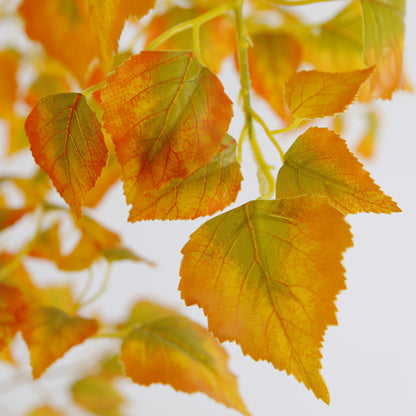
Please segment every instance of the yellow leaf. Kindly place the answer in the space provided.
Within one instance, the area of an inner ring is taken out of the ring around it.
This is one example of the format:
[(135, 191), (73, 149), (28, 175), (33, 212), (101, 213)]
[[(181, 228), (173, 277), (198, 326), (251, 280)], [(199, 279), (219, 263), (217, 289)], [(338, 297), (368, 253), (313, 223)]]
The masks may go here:
[(170, 384), (175, 389), (189, 393), (202, 392), (215, 400), (239, 411), (245, 415), (249, 415), (239, 395), (235, 377), (227, 368), (228, 356), (219, 344), (206, 329), (173, 311), (149, 302), (139, 302), (133, 309), (130, 319), (127, 324), (132, 328), (123, 341), (121, 352), (121, 358), (127, 376), (137, 383), (147, 385), (154, 383)]
[(53, 307), (36, 307), (31, 309), (27, 312), (25, 321), (22, 330), (23, 337), (29, 349), (33, 375), (35, 379), (40, 377), (47, 368), (74, 346), (81, 343), (96, 332), (98, 328), (97, 323), (93, 320), (77, 317), (71, 317), (61, 310)]
[(361, 85), (365, 82), (372, 72), (374, 68), (366, 68), (366, 69), (340, 73), (329, 73), (312, 70), (298, 72), (289, 79), (285, 86), (285, 99), (288, 106), (293, 115), (299, 118), (311, 119), (334, 115), (344, 111), (346, 107), (352, 103)]
[(343, 268), (341, 264), (343, 251), (352, 245), (352, 236), (341, 212), (332, 207), (326, 198), (311, 196), (270, 201), (259, 200), (250, 202), (208, 221), (192, 234), (189, 241), (182, 250), (184, 256), (180, 270), (181, 280), (179, 287), (181, 294), (187, 305), (198, 304), (208, 317), (209, 330), (221, 341), (236, 341), (245, 353), (257, 360), (267, 360), (277, 368), (293, 375), (325, 402), (329, 403), (329, 393), (320, 373), (321, 345), (326, 328), (337, 323), (334, 302), (339, 291), (345, 288)]
[(291, 34), (277, 31), (273, 32), (269, 31), (268, 32), (256, 33), (251, 38), (254, 46), (248, 49), (248, 60), (252, 85), (255, 91), (268, 102), (275, 112), (286, 122), (290, 120), (292, 116), (286, 105), (285, 101), (283, 97), (285, 83), (296, 71), (302, 59), (302, 52), (301, 45)]
[(402, 89), (406, 87), (406, 83), (404, 78), (402, 69), (403, 51), (403, 46), (405, 26), (404, 21), (406, 0), (360, 0), (363, 13), (364, 27), (364, 53), (365, 63), (369, 66), (376, 65), (376, 70), (370, 81), (369, 90), (369, 94), (373, 97), (390, 99), (393, 92), (398, 89)]
[(346, 214), (362, 212), (389, 213), (402, 211), (391, 198), (383, 193), (357, 159), (348, 149), (345, 141), (334, 132), (324, 128), (312, 127), (298, 138), (284, 156), (284, 164), (278, 174), (276, 186), (276, 194), (278, 198), (285, 198), (311, 194), (327, 196), (333, 205)]
[(236, 160), (236, 142), (232, 137), (227, 135), (224, 139), (223, 144), (215, 158), (205, 166), (183, 179), (174, 179), (162, 188), (156, 191), (143, 192), (131, 210), (129, 220), (133, 221), (151, 219), (175, 220), (180, 219), (194, 219), (200, 216), (211, 215), (216, 212), (223, 209), (234, 201), (240, 189), (242, 177), (239, 164)]
[(135, 205), (140, 199), (143, 191), (158, 190), (173, 179), (186, 177), (212, 160), (219, 150), (232, 116), (231, 102), (225, 94), (222, 85), (215, 75), (206, 68), (200, 66), (191, 52), (143, 51), (117, 68), (107, 81), (107, 86), (101, 90), (104, 126), (112, 136), (117, 156), (122, 169), (122, 177), (127, 203)]
[(63, 93), (42, 98), (33, 109), (27, 118), (25, 126), (34, 159), (50, 177), (56, 189), (78, 217), (82, 216), (81, 207), (87, 194), (94, 186), (103, 168), (107, 162), (108, 153), (101, 130), (101, 125), (95, 114), (88, 105), (85, 97), (78, 93)]
[(64, 414), (60, 409), (59, 411), (49, 406), (42, 406), (32, 410), (28, 413), (27, 412), (26, 416), (65, 416), (65, 412)]
[(130, 15), (140, 18), (149, 12), (155, 5), (155, 0), (108, 0), (104, 1), (100, 0), (76, 0), (82, 13), (89, 25), (92, 36), (96, 44), (96, 48), (101, 61), (106, 72), (110, 69), (113, 61), (113, 57), (118, 48), (118, 41), (125, 23)]

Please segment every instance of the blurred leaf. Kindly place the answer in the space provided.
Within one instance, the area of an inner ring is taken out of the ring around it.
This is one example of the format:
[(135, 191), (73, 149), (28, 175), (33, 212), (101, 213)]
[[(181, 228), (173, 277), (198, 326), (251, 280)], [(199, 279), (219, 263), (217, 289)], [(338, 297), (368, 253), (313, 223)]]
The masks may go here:
[(121, 416), (120, 407), (124, 401), (122, 397), (114, 387), (111, 381), (105, 378), (98, 376), (87, 376), (73, 383), (71, 390), (73, 400), (79, 405), (93, 414), (101, 416)]
[(148, 302), (140, 302), (134, 306), (128, 325), (135, 324), (123, 341), (121, 352), (121, 359), (124, 365), (126, 375), (138, 384), (149, 385), (153, 383), (169, 384), (177, 390), (190, 393), (199, 391), (204, 393), (215, 400), (239, 411), (245, 415), (249, 415), (239, 395), (235, 377), (227, 368), (227, 355), (225, 351), (206, 329), (173, 311)]
[(30, 309), (26, 314), (25, 320), (22, 330), (23, 337), (29, 349), (33, 375), (35, 379), (40, 377), (45, 370), (74, 346), (81, 343), (86, 339), (93, 335), (97, 331), (98, 327), (97, 323), (93, 320), (79, 317), (71, 317), (62, 310), (52, 307), (36, 307)]

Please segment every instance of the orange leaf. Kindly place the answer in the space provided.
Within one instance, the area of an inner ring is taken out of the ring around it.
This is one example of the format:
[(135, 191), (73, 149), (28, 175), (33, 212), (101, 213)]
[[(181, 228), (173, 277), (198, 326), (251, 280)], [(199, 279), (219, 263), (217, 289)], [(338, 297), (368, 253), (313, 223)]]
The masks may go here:
[(108, 79), (108, 85), (101, 90), (104, 126), (112, 136), (117, 156), (122, 168), (122, 177), (127, 203), (134, 203), (145, 186), (147, 190), (158, 190), (173, 179), (186, 177), (212, 160), (217, 153), (228, 128), (232, 115), (231, 102), (224, 93), (222, 84), (208, 69), (200, 66), (190, 52), (143, 51), (120, 66)]
[(28, 310), (25, 322), (22, 328), (23, 337), (30, 351), (30, 357), (34, 379), (39, 378), (48, 367), (74, 346), (81, 343), (96, 332), (98, 328), (97, 323), (93, 320), (76, 317), (71, 317), (59, 309), (51, 307), (39, 307)]
[[(228, 17), (223, 15), (213, 19), (201, 26), (200, 31), (201, 54), (204, 62), (213, 72), (218, 73), (225, 58), (233, 53), (235, 45), (235, 31), (233, 23)], [(145, 44), (148, 45), (153, 40), (170, 28), (185, 21), (190, 20), (209, 10), (197, 6), (190, 8), (172, 7), (160, 15), (155, 16), (147, 27)], [(161, 50), (193, 50), (194, 45), (191, 31), (184, 31), (170, 38), (157, 48)]]
[(2, 207), (0, 207), (0, 230), (2, 230), (10, 226), (11, 226), (21, 219), (24, 215), (32, 210), (32, 208), (31, 207), (27, 207), (18, 209), (14, 209)]
[(192, 235), (182, 251), (184, 255), (180, 271), (181, 279), (179, 289), (187, 305), (198, 304), (208, 317), (209, 330), (221, 341), (236, 341), (245, 353), (257, 360), (268, 360), (277, 368), (295, 376), (325, 402), (329, 402), (328, 390), (320, 374), (321, 344), (326, 327), (337, 323), (334, 302), (339, 291), (345, 288), (342, 263), (342, 251), (352, 245), (352, 236), (342, 214), (330, 205), (326, 198), (310, 196), (272, 201), (256, 200), (207, 221)]
[(286, 84), (285, 89), (285, 99), (289, 108), (293, 115), (299, 118), (313, 119), (333, 115), (344, 111), (348, 105), (352, 103), (361, 85), (365, 82), (372, 72), (374, 68), (366, 68), (366, 69), (340, 73), (329, 73), (312, 70), (313, 71), (301, 71), (292, 76)]
[(17, 81), (16, 76), (17, 76), (19, 56), (17, 52), (11, 51), (1, 51), (0, 56), (0, 118), (8, 118), (12, 116), (14, 104), (16, 99), (17, 89)]
[(194, 219), (200, 216), (211, 215), (217, 211), (223, 209), (234, 201), (240, 189), (242, 177), (235, 153), (236, 143), (232, 137), (227, 135), (224, 140), (222, 147), (217, 155), (210, 163), (183, 179), (174, 179), (162, 188), (152, 192), (139, 192), (129, 216), (129, 221), (156, 219), (170, 220), (183, 219)]
[(56, 189), (78, 217), (82, 216), (81, 207), (87, 194), (94, 186), (101, 172), (107, 161), (108, 153), (101, 130), (101, 126), (94, 112), (90, 109), (84, 96), (77, 93), (64, 93), (45, 97), (39, 101), (27, 118), (25, 128), (31, 145), (31, 149), (34, 159), (50, 177)]
[(284, 91), (284, 84), (296, 71), (301, 61), (301, 57), (302, 51), (299, 42), (291, 35), (286, 32), (267, 32), (257, 33), (252, 36), (253, 47), (248, 49), (249, 66), (252, 84), (255, 91), (268, 102), (275, 112), (286, 122), (290, 120), (291, 116), (283, 97)]
[(113, 59), (113, 54), (118, 50), (118, 41), (125, 23), (130, 15), (140, 18), (149, 12), (155, 5), (155, 0), (109, 0), (105, 1), (97, 0), (76, 0), (82, 13), (89, 25), (91, 31), (89, 36), (94, 39), (100, 59), (106, 71), (110, 70)]
[(276, 186), (276, 194), (278, 198), (286, 198), (309, 194), (327, 196), (333, 205), (346, 214), (362, 212), (389, 213), (402, 211), (391, 198), (383, 193), (357, 159), (348, 149), (345, 141), (334, 132), (324, 128), (312, 127), (299, 137), (285, 154), (284, 163), (278, 174)]
[(227, 365), (228, 356), (219, 344), (206, 329), (173, 311), (148, 302), (139, 302), (133, 309), (128, 325), (135, 325), (124, 339), (121, 350), (121, 359), (124, 365), (126, 375), (139, 384), (148, 385), (155, 383), (169, 384), (177, 390), (189, 393), (202, 392), (215, 400), (239, 411), (245, 415), (249, 415), (238, 393), (237, 383), (233, 374), (228, 370)]
[(21, 292), (17, 288), (4, 284), (0, 284), (0, 350), (2, 350), (12, 339), (18, 330), (19, 330), (24, 318), (24, 314), (26, 309), (26, 303)]
[(19, 11), (25, 21), (26, 31), (29, 37), (34, 40), (40, 41), (48, 53), (53, 57), (65, 65), (76, 77), (83, 86), (91, 61), (97, 57), (94, 40), (87, 25), (81, 15), (75, 0), (24, 0), (20, 6)]

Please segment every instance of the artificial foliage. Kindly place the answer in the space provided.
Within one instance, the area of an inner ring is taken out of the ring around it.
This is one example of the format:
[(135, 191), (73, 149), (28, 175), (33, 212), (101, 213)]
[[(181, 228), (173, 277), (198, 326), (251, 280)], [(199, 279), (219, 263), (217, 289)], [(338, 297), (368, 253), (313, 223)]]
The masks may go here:
[[(329, 0), (171, 0), (22, 0), (11, 7), (0, 5), (0, 19), (18, 18), (32, 52), (29, 58), (20, 51), (5, 47), (0, 53), (0, 117), (8, 128), (6, 159), (20, 152), (30, 152), (38, 168), (33, 176), (3, 175), (0, 179), (0, 232), (12, 235), (16, 226), (29, 218), (35, 224), (29, 238), (18, 247), (7, 247), (0, 255), (0, 359), (11, 362), (10, 348), (19, 332), (29, 352), (34, 380), (76, 345), (81, 355), (83, 342), (109, 337), (121, 340), (109, 361), (97, 356), (96, 373), (79, 374), (71, 387), (70, 398), (91, 415), (122, 415), (123, 399), (114, 380), (121, 377), (142, 385), (163, 383), (185, 393), (200, 392), (246, 416), (251, 414), (239, 392), (237, 379), (228, 367), (228, 356), (221, 342), (233, 341), (255, 360), (264, 360), (293, 376), (327, 405), (330, 401), (329, 389), (321, 374), (321, 349), (327, 326), (337, 324), (335, 298), (345, 288), (344, 251), (353, 245), (352, 232), (345, 218), (349, 213), (400, 213), (399, 205), (382, 191), (349, 148), (337, 124), (350, 105), (359, 100), (367, 108), (368, 128), (358, 149), (367, 158), (373, 153), (378, 120), (370, 104), (377, 99), (391, 99), (394, 90), (409, 89), (402, 66), (405, 0), (354, 0), (346, 3), (332, 17), (313, 26), (302, 19), (301, 6)], [(190, 220), (211, 215), (190, 237), (182, 250), (182, 266), (171, 274), (180, 275), (179, 294), (186, 305), (198, 305), (207, 317), (207, 328), (156, 301), (140, 299), (130, 309), (127, 320), (112, 325), (83, 311), (105, 291), (114, 261), (150, 262), (125, 245), (116, 230), (110, 230), (94, 218), (95, 209), (117, 181), (122, 182), (130, 222), (149, 220)], [(24, 263), (35, 257), (67, 273), (90, 270), (97, 261), (108, 265), (102, 288), (91, 297), (73, 294), (72, 286), (46, 287), (37, 284)], [(251, 148), (260, 183), (258, 198), (228, 210), (244, 184), (241, 168), (243, 148)], [(240, 81), (240, 99), (233, 104), (223, 88), (221, 69), (226, 59), (233, 64)], [(81, 238), (69, 252), (63, 250), (62, 224), (69, 222)], [(228, 134), (234, 106), (239, 106), (244, 116), (238, 138)], [(275, 116), (273, 126), (252, 107), (253, 96), (267, 104)], [(258, 137), (262, 136), (271, 142), (275, 151), (276, 171), (268, 163)], [(54, 409), (46, 403), (25, 415), (66, 415), (65, 409)], [(129, 47), (119, 48), (119, 40), (125, 25), (133, 34)], [(22, 195), (18, 205), (9, 201), (10, 188)], [(282, 138), (293, 140), (285, 152)], [(21, 70), (30, 75), (22, 82)]]

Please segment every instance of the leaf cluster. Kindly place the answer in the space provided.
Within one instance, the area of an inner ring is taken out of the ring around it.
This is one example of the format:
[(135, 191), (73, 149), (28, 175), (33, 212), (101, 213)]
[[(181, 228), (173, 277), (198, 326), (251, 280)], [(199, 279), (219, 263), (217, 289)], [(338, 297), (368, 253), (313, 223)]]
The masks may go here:
[[(315, 1), (209, 0), (168, 1), (144, 0), (23, 0), (16, 11), (5, 11), (22, 21), (31, 54), (10, 48), (0, 51), (0, 118), (8, 124), (8, 159), (18, 152), (30, 152), (38, 168), (30, 178), (4, 174), (0, 179), (0, 233), (10, 235), (26, 217), (34, 223), (33, 231), (17, 250), (7, 247), (0, 255), (0, 347), (3, 360), (13, 360), (9, 350), (18, 331), (29, 349), (33, 378), (39, 378), (50, 366), (76, 345), (99, 337), (120, 339), (120, 345), (111, 358), (73, 381), (71, 392), (74, 403), (95, 415), (120, 416), (124, 400), (116, 388), (116, 378), (126, 377), (139, 384), (165, 383), (184, 393), (200, 392), (246, 415), (250, 414), (239, 395), (236, 378), (227, 367), (228, 356), (220, 342), (234, 341), (255, 360), (266, 360), (293, 376), (327, 404), (330, 396), (321, 374), (321, 346), (327, 326), (337, 324), (335, 298), (345, 287), (343, 252), (353, 244), (350, 228), (344, 217), (349, 214), (401, 212), (396, 203), (381, 190), (351, 151), (336, 126), (345, 110), (357, 99), (369, 107), (369, 126), (358, 149), (367, 157), (372, 153), (378, 121), (370, 106), (376, 98), (389, 99), (397, 89), (410, 89), (402, 70), (405, 0), (353, 0), (324, 22), (312, 25), (302, 20), (297, 8)], [(94, 219), (95, 211), (115, 183), (122, 181), (126, 201), (131, 207), (128, 220), (187, 220), (212, 215), (234, 203), (242, 186), (241, 155), (245, 139), (253, 151), (260, 182), (260, 197), (209, 219), (193, 233), (182, 250), (179, 291), (186, 305), (199, 305), (209, 320), (207, 329), (159, 303), (143, 299), (131, 306), (126, 320), (110, 325), (85, 309), (106, 291), (112, 263), (126, 260), (154, 265), (125, 245), (119, 235)], [(97, 262), (107, 265), (100, 289), (91, 295), (89, 280), (82, 293), (74, 297), (72, 285), (40, 288), (25, 264), (35, 257), (64, 272), (91, 271)], [(231, 59), (240, 78), (240, 105), (245, 118), (237, 141), (229, 133), (234, 107), (221, 82), (221, 66), (225, 59)], [(279, 128), (270, 128), (252, 106), (253, 95), (265, 101), (275, 114)], [(257, 139), (259, 131), (273, 144), (280, 167), (275, 176)], [(64, 227), (67, 223), (81, 237), (69, 251), (63, 249), (66, 239)], [(33, 416), (66, 414), (46, 405), (27, 413)], [(124, 27), (132, 32), (132, 41), (123, 49), (118, 43)], [(279, 138), (292, 133), (293, 143), (285, 153)], [(19, 73), (24, 68), (31, 73), (29, 82), (19, 84)], [(10, 193), (19, 195), (20, 205), (11, 203)], [(324, 117), (334, 128), (318, 125)]]

